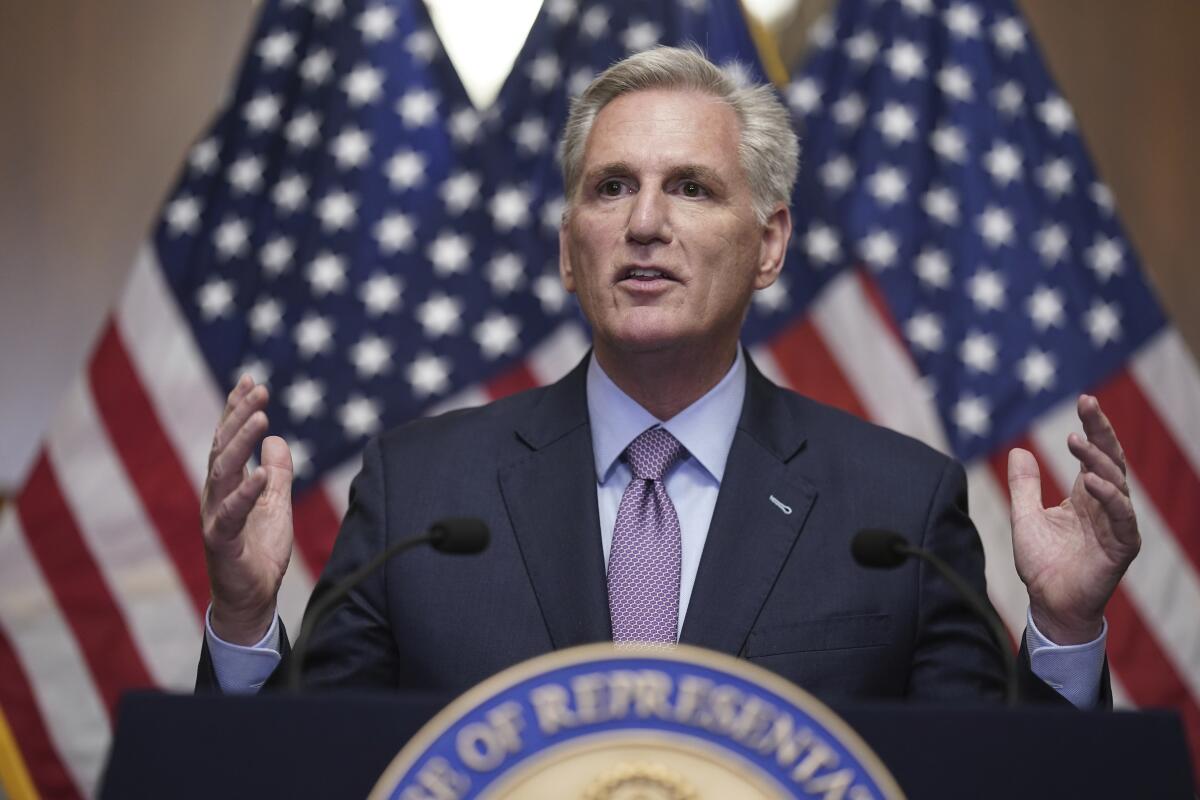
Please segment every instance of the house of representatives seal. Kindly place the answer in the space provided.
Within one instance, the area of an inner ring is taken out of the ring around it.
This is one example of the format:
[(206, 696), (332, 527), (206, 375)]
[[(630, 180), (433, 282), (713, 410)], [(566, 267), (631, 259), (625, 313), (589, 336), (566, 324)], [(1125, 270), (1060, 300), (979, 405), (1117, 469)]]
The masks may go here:
[(472, 688), (436, 716), (401, 750), (375, 786), (370, 800), (563, 800), (675, 800), (813, 798), (857, 800), (904, 797), (893, 777), (860, 738), (828, 708), (798, 687), (769, 672), (732, 657), (688, 646), (639, 649), (598, 644), (559, 651), (519, 664)]

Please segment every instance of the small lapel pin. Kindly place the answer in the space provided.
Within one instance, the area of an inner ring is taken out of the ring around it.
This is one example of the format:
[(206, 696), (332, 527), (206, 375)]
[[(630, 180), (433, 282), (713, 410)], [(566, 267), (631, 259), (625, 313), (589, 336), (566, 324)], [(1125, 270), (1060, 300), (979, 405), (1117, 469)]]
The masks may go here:
[(791, 515), (793, 512), (793, 508), (785, 504), (773, 495), (770, 495), (769, 500), (786, 515)]

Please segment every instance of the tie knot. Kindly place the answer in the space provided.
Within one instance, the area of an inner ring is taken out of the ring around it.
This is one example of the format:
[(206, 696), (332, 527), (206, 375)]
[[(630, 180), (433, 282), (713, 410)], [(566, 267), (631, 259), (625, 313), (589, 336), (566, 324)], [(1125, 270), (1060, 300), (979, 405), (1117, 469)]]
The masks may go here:
[(644, 432), (631, 442), (625, 451), (624, 455), (635, 477), (644, 480), (661, 480), (666, 471), (687, 452), (685, 448), (672, 434), (660, 427), (655, 427)]

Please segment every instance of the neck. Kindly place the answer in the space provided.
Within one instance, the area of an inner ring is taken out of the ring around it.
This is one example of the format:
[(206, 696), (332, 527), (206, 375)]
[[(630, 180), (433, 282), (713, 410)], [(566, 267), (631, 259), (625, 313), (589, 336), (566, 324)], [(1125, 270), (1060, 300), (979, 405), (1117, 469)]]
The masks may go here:
[(633, 354), (627, 353), (611, 353), (597, 342), (593, 355), (607, 376), (626, 394), (660, 421), (667, 421), (698, 400), (719, 383), (729, 370), (736, 357), (738, 344), (736, 340), (716, 353), (710, 351), (700, 358), (671, 351), (659, 351)]

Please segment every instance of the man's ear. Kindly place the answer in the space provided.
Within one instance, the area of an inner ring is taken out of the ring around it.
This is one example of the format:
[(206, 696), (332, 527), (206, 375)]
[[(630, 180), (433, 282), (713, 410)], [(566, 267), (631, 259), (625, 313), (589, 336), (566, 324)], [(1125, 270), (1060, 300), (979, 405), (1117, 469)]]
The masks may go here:
[(574, 293), (575, 289), (574, 277), (569, 244), (568, 219), (565, 213), (559, 227), (559, 270), (562, 283), (567, 292)]
[(790, 238), (792, 227), (790, 212), (786, 205), (780, 204), (770, 215), (764, 225), (757, 268), (755, 278), (755, 289), (763, 289), (772, 285), (778, 277), (783, 267), (788, 242)]

